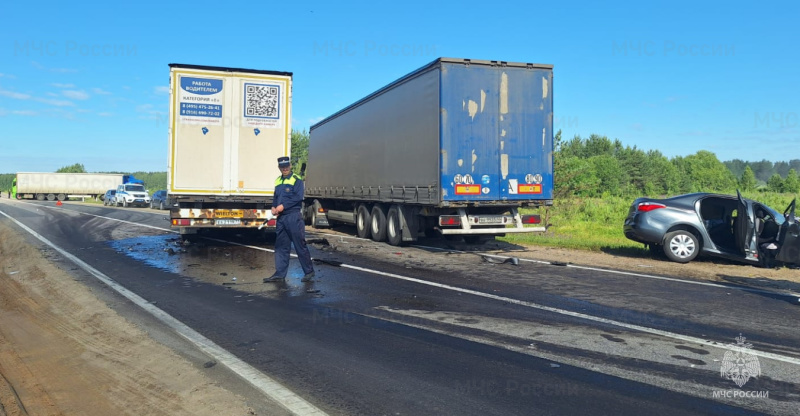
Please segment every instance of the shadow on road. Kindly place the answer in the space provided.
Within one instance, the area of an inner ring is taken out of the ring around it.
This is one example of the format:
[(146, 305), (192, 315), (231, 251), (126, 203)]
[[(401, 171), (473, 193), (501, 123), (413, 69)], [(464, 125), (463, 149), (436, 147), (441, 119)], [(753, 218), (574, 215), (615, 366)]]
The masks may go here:
[(723, 281), (717, 283), (734, 288), (757, 289), (764, 290), (768, 292), (751, 292), (772, 299), (786, 301), (796, 305), (800, 305), (797, 293), (800, 294), (800, 283), (784, 280), (779, 280), (769, 279), (762, 277), (755, 278), (751, 277), (724, 275), (721, 274), (717, 276)]

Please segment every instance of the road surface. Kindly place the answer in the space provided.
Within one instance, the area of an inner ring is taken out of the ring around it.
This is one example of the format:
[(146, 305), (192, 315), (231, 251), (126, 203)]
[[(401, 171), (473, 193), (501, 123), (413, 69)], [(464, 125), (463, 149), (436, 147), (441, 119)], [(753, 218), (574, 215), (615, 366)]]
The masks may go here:
[[(526, 259), (525, 253), (511, 252), (521, 260), (515, 265), (501, 257), (485, 257), (471, 247), (431, 239), (412, 247), (397, 248), (332, 232), (309, 232), (318, 280), (301, 284), (302, 270), (294, 260), (285, 284), (261, 284), (273, 271), (271, 244), (249, 236), (221, 235), (185, 246), (169, 228), (167, 211), (112, 208), (73, 203), (55, 204), (0, 200), (0, 221), (36, 245), (83, 284), (103, 294), (104, 302), (126, 319), (147, 328), (150, 337), (186, 358), (204, 362), (202, 368), (220, 387), (238, 396), (253, 413), (403, 415), (438, 414), (466, 415), (557, 414), (655, 414), (797, 414), (800, 404), (800, 335), (796, 330), (800, 309), (792, 282), (773, 287), (752, 284), (746, 276), (728, 276), (725, 284), (686, 280), (650, 269), (645, 274), (572, 267)], [(145, 307), (112, 292), (98, 275), (141, 299)], [(170, 325), (184, 325), (199, 337), (174, 335), (182, 330)], [(735, 379), (730, 371), (744, 368), (748, 362), (750, 373)], [(23, 226), (53, 244), (51, 248), (28, 232)], [(168, 316), (166, 324), (150, 314)]]

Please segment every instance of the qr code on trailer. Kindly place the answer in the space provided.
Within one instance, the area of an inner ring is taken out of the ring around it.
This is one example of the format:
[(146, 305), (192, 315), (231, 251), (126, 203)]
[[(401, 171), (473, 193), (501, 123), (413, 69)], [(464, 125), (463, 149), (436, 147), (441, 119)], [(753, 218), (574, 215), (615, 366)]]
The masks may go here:
[(245, 115), (252, 117), (261, 117), (278, 118), (279, 114), (278, 110), (279, 96), (279, 86), (246, 84), (245, 109)]

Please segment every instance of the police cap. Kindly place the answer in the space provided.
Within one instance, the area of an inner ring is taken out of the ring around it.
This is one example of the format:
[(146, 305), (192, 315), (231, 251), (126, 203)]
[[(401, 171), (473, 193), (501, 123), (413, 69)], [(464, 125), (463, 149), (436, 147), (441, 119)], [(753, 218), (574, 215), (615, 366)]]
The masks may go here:
[(278, 166), (281, 167), (287, 167), (291, 165), (289, 157), (284, 156), (278, 158)]

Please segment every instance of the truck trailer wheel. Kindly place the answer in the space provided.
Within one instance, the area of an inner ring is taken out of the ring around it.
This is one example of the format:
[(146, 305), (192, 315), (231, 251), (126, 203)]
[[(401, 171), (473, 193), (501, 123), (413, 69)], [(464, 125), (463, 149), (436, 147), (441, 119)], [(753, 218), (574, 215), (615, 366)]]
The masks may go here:
[(44, 201), (46, 198), (47, 197), (43, 194), (36, 194), (36, 200), (40, 201)]
[(370, 229), (372, 240), (378, 242), (382, 242), (386, 240), (386, 228), (387, 230), (386, 221), (386, 213), (381, 205), (375, 205), (372, 210), (371, 214)]
[(394, 246), (398, 246), (402, 245), (402, 227), (400, 219), (400, 208), (396, 205), (394, 205), (388, 210), (386, 222), (386, 237), (390, 245)]
[(366, 204), (360, 204), (357, 208), (356, 217), (356, 221), (357, 233), (358, 237), (363, 238), (370, 238), (370, 234), (371, 224), (372, 217), (369, 209)]
[(61, 193), (56, 196), (58, 197), (56, 197), (58, 201), (63, 201), (67, 199), (65, 194)]
[(51, 193), (49, 194), (47, 194), (47, 200), (50, 201), (54, 201), (56, 199), (56, 195)]

